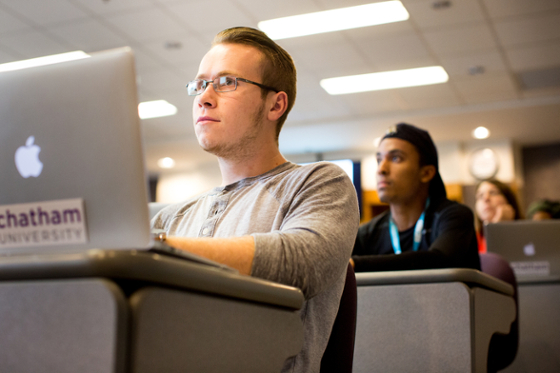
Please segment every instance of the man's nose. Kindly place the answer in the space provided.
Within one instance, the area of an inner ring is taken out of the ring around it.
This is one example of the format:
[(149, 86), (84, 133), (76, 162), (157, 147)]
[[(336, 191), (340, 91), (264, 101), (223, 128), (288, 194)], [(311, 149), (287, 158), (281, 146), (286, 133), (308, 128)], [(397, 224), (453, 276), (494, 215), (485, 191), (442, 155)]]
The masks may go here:
[(388, 169), (386, 160), (383, 159), (378, 162), (378, 167), (377, 171), (379, 175), (380, 174), (384, 175), (388, 173)]
[(200, 95), (196, 96), (197, 103), (199, 107), (214, 107), (216, 103), (215, 96), (216, 93), (213, 87), (213, 83), (208, 83), (207, 87), (205, 89)]

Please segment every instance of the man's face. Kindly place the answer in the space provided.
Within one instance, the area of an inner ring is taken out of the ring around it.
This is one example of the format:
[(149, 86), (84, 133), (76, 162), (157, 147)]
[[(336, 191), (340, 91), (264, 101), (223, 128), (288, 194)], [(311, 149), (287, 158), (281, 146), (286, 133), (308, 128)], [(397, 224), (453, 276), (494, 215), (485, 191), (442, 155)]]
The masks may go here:
[[(265, 117), (265, 103), (261, 95), (261, 89), (257, 86), (243, 82), (238, 82), (237, 90), (228, 92), (216, 92), (210, 83), (203, 93), (195, 97), (193, 105), (193, 118), (195, 130), (199, 143), (203, 149), (218, 156), (240, 158), (251, 147), (256, 145), (262, 137)], [(248, 79), (262, 84), (261, 71), (261, 63), (262, 53), (253, 47), (239, 44), (218, 44), (207, 53), (201, 62), (196, 79), (212, 80), (225, 75)]]
[(422, 183), (430, 180), (431, 177), (427, 179), (423, 168), (428, 166), (420, 167), (419, 154), (414, 145), (407, 141), (396, 138), (388, 138), (383, 140), (379, 146), (377, 154), (378, 167), (377, 174), (377, 188), (380, 201), (388, 203), (405, 202), (414, 199), (417, 195)]

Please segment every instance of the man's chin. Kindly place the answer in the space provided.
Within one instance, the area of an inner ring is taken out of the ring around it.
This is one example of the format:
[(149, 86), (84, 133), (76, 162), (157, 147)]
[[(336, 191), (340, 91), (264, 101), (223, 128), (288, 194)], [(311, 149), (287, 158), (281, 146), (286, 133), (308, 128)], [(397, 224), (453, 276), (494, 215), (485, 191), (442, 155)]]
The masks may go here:
[(378, 196), (380, 201), (384, 203), (390, 203), (390, 198), (386, 193), (378, 191)]

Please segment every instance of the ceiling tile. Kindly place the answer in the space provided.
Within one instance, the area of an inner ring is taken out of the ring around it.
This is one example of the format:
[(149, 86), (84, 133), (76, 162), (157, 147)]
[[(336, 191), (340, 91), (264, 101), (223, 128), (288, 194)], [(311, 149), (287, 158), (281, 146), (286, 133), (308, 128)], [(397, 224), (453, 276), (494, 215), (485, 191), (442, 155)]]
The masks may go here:
[(122, 13), (126, 11), (131, 11), (153, 6), (153, 3), (149, 0), (111, 0), (107, 1), (93, 0), (70, 0), (70, 1), (80, 5), (95, 13), (103, 15), (107, 14), (116, 13)]
[(17, 13), (21, 16), (34, 22), (40, 25), (45, 25), (60, 22), (86, 18), (87, 14), (70, 2), (66, 0), (32, 1), (26, 1), (0, 0), (1, 4), (6, 7)]
[(556, 66), (560, 66), (560, 42), (554, 42), (552, 43), (540, 43), (536, 45), (531, 45), (506, 49), (506, 53), (513, 69), (518, 72)]
[(311, 122), (315, 123), (322, 120), (332, 120), (332, 118), (343, 118), (349, 116), (349, 110), (342, 102), (332, 97), (305, 95), (301, 95), (297, 99), (295, 105), (290, 113), (286, 124), (287, 126), (296, 125), (301, 125), (301, 123), (307, 123)]
[(486, 74), (474, 76), (454, 79), (452, 82), (467, 103), (478, 103), (492, 101), (504, 101), (514, 99), (518, 96), (519, 89), (511, 76), (506, 73), (496, 73), (492, 74), (484, 73)]
[(524, 17), (520, 19), (511, 19), (495, 22), (495, 29), (502, 44), (506, 46), (511, 46), (549, 40), (560, 39), (560, 14), (548, 14), (536, 16)]
[(424, 35), (429, 45), (440, 58), (447, 57), (454, 57), (463, 56), (473, 52), (481, 52), (496, 48), (496, 44), (492, 33), (486, 24), (482, 23), (473, 26), (469, 26), (457, 28), (452, 28), (435, 31), (426, 31)]
[(185, 29), (166, 13), (156, 7), (137, 11), (129, 12), (125, 14), (117, 15), (113, 15), (106, 18), (108, 22), (126, 34), (130, 36), (131, 39), (142, 42), (147, 42), (168, 37), (174, 37), (180, 33), (185, 32)]
[(401, 36), (397, 36), (381, 39), (366, 39), (356, 40), (356, 43), (363, 52), (368, 56), (370, 61), (381, 71), (409, 68), (431, 65), (435, 62), (431, 56), (423, 40), (414, 34), (408, 34)]
[(294, 59), (296, 66), (302, 65), (309, 70), (313, 70), (316, 75), (320, 78), (325, 78), (363, 73), (369, 72), (370, 68), (365, 60), (354, 47), (345, 43), (334, 43), (328, 48), (310, 46), (306, 50), (289, 51)]
[[(210, 44), (202, 43), (198, 38), (190, 36), (186, 32), (182, 32), (174, 37), (170, 36), (164, 39), (145, 44), (144, 48), (155, 54), (170, 64), (180, 67), (184, 67), (185, 65), (195, 63), (197, 67), (203, 57), (210, 48)], [(177, 43), (181, 46), (177, 48), (166, 48), (165, 46), (167, 42)], [(195, 71), (190, 75), (195, 75)]]
[(335, 96), (349, 108), (352, 117), (360, 117), (364, 115), (370, 115), (387, 112), (398, 111), (404, 109), (403, 103), (399, 96), (395, 94), (393, 90), (386, 90), (382, 91), (374, 91), (349, 94)]
[(513, 16), (524, 15), (560, 9), (560, 2), (557, 0), (531, 0), (529, 1), (525, 0), (483, 0), (484, 4), (492, 18), (499, 18)]
[(91, 20), (81, 21), (78, 23), (71, 23), (52, 27), (49, 29), (52, 34), (78, 48), (87, 52), (91, 52), (113, 48), (125, 46), (129, 44), (127, 40), (118, 35), (96, 20), (90, 19)]
[(181, 76), (183, 77), (185, 84), (195, 78), (196, 74), (197, 75), (200, 63), (200, 59), (199, 61), (196, 61), (188, 63), (183, 64), (183, 65), (180, 70)]
[(458, 25), (468, 23), (484, 21), (484, 16), (481, 7), (477, 1), (467, 0), (453, 0), (449, 8), (441, 9), (434, 9), (432, 5), (434, 0), (408, 1), (403, 0), (404, 5), (409, 12), (412, 21), (422, 29), (428, 29), (437, 28), (443, 26)]
[(5, 34), (14, 31), (19, 31), (29, 29), (30, 25), (27, 24), (18, 18), (1, 9), (0, 10), (0, 34)]
[(319, 86), (319, 80), (312, 75), (300, 70), (298, 73), (298, 90), (295, 104), (292, 110), (288, 117), (287, 125), (291, 125), (298, 122), (315, 122), (319, 120), (328, 120), (329, 118), (344, 117), (350, 114), (345, 104), (340, 100), (338, 96), (331, 96)]
[(406, 104), (406, 108), (410, 110), (424, 109), (459, 105), (461, 102), (453, 90), (451, 85), (447, 83), (442, 84), (437, 84), (425, 86), (404, 88), (398, 89), (397, 92), (403, 99)]
[(367, 38), (376, 39), (380, 39), (392, 37), (402, 35), (410, 34), (415, 32), (412, 22), (408, 21), (401, 21), (397, 22), (360, 28), (359, 28), (342, 31), (343, 33), (348, 35), (353, 38), (359, 38), (363, 39)]
[(369, 72), (370, 68), (366, 60), (352, 44), (340, 32), (317, 35), (310, 36), (311, 43), (302, 43), (293, 39), (287, 39), (281, 44), (293, 58), (297, 68), (303, 68), (311, 72), (319, 79), (337, 76)]
[(349, 40), (343, 32), (332, 32), (328, 33), (324, 33), (294, 38), (282, 39), (277, 41), (277, 43), (290, 53), (297, 51), (304, 51), (311, 46), (316, 47), (329, 48), (332, 43), (344, 44), (344, 43), (348, 44)]
[(236, 0), (255, 20), (260, 21), (309, 13), (325, 10), (321, 7), (317, 6), (316, 2), (312, 0), (287, 0), (270, 2), (259, 0)]
[(386, 71), (401, 70), (422, 67), (434, 66), (440, 64), (435, 59), (429, 56), (422, 57), (417, 57), (413, 58), (390, 61), (377, 61), (375, 65), (378, 71)]
[(159, 58), (153, 56), (150, 51), (146, 52), (141, 48), (137, 47), (138, 48), (133, 48), (135, 59), (137, 74), (141, 75), (152, 71), (162, 69), (163, 65)]
[(195, 136), (190, 126), (175, 115), (171, 117), (155, 118), (146, 119), (141, 121), (142, 131), (143, 137), (149, 140), (148, 144), (151, 144), (166, 141), (175, 141), (178, 139), (182, 139), (187, 140)]
[(517, 99), (519, 96), (519, 94), (512, 91), (505, 91), (501, 92), (481, 92), (478, 94), (470, 96), (465, 96), (464, 99), (467, 104), (478, 104), (494, 102), (505, 102)]
[(450, 76), (469, 76), (469, 69), (473, 67), (482, 67), (485, 72), (503, 72), (507, 70), (506, 65), (501, 54), (497, 51), (492, 51), (487, 53), (475, 53), (460, 57), (450, 58), (442, 58), (441, 61), (442, 65)]
[(179, 93), (184, 91), (185, 83), (180, 77), (173, 73), (165, 69), (155, 70), (140, 75), (140, 82), (139, 87), (142, 89), (143, 86), (149, 87), (148, 90), (162, 90)]
[(20, 54), (26, 58), (31, 58), (67, 52), (71, 51), (70, 49), (42, 33), (37, 31), (30, 31), (4, 36), (0, 39), (0, 44), (8, 47), (12, 50)]
[(175, 15), (187, 27), (198, 32), (211, 32), (215, 34), (224, 29), (242, 25), (244, 26), (255, 27), (258, 20), (252, 19), (250, 15), (246, 14), (232, 2), (227, 0), (206, 0), (204, 1), (197, 1), (165, 4), (166, 8)]
[(4, 63), (16, 61), (20, 59), (12, 53), (5, 51), (0, 48), (0, 63)]
[(534, 89), (522, 91), (522, 96), (525, 98), (531, 98), (547, 96), (560, 96), (560, 87), (546, 87), (548, 88), (544, 88)]
[(379, 0), (317, 0), (318, 3), (325, 7), (325, 9), (335, 9), (339, 8), (348, 7), (372, 3), (379, 2)]

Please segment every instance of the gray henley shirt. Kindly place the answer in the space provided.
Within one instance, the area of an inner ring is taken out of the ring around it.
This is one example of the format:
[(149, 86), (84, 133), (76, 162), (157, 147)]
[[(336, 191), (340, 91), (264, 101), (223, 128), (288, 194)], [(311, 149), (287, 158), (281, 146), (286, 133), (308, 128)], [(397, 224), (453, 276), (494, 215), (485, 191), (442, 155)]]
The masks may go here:
[(331, 163), (323, 162), (300, 166), (287, 162), (259, 176), (244, 179), (224, 187), (217, 187), (184, 203), (169, 206), (158, 213), (152, 220), (152, 228), (163, 229), (170, 235), (192, 237), (233, 237), (251, 235), (255, 241), (255, 254), (251, 272), (252, 276), (300, 288), (306, 299), (300, 313), (304, 328), (304, 347), (298, 355), (286, 362), (283, 372), (300, 373), (319, 372), (321, 359), (327, 344), (337, 311), (345, 280), (345, 274), (359, 224), (359, 215), (356, 193), (350, 180), (343, 170)]

